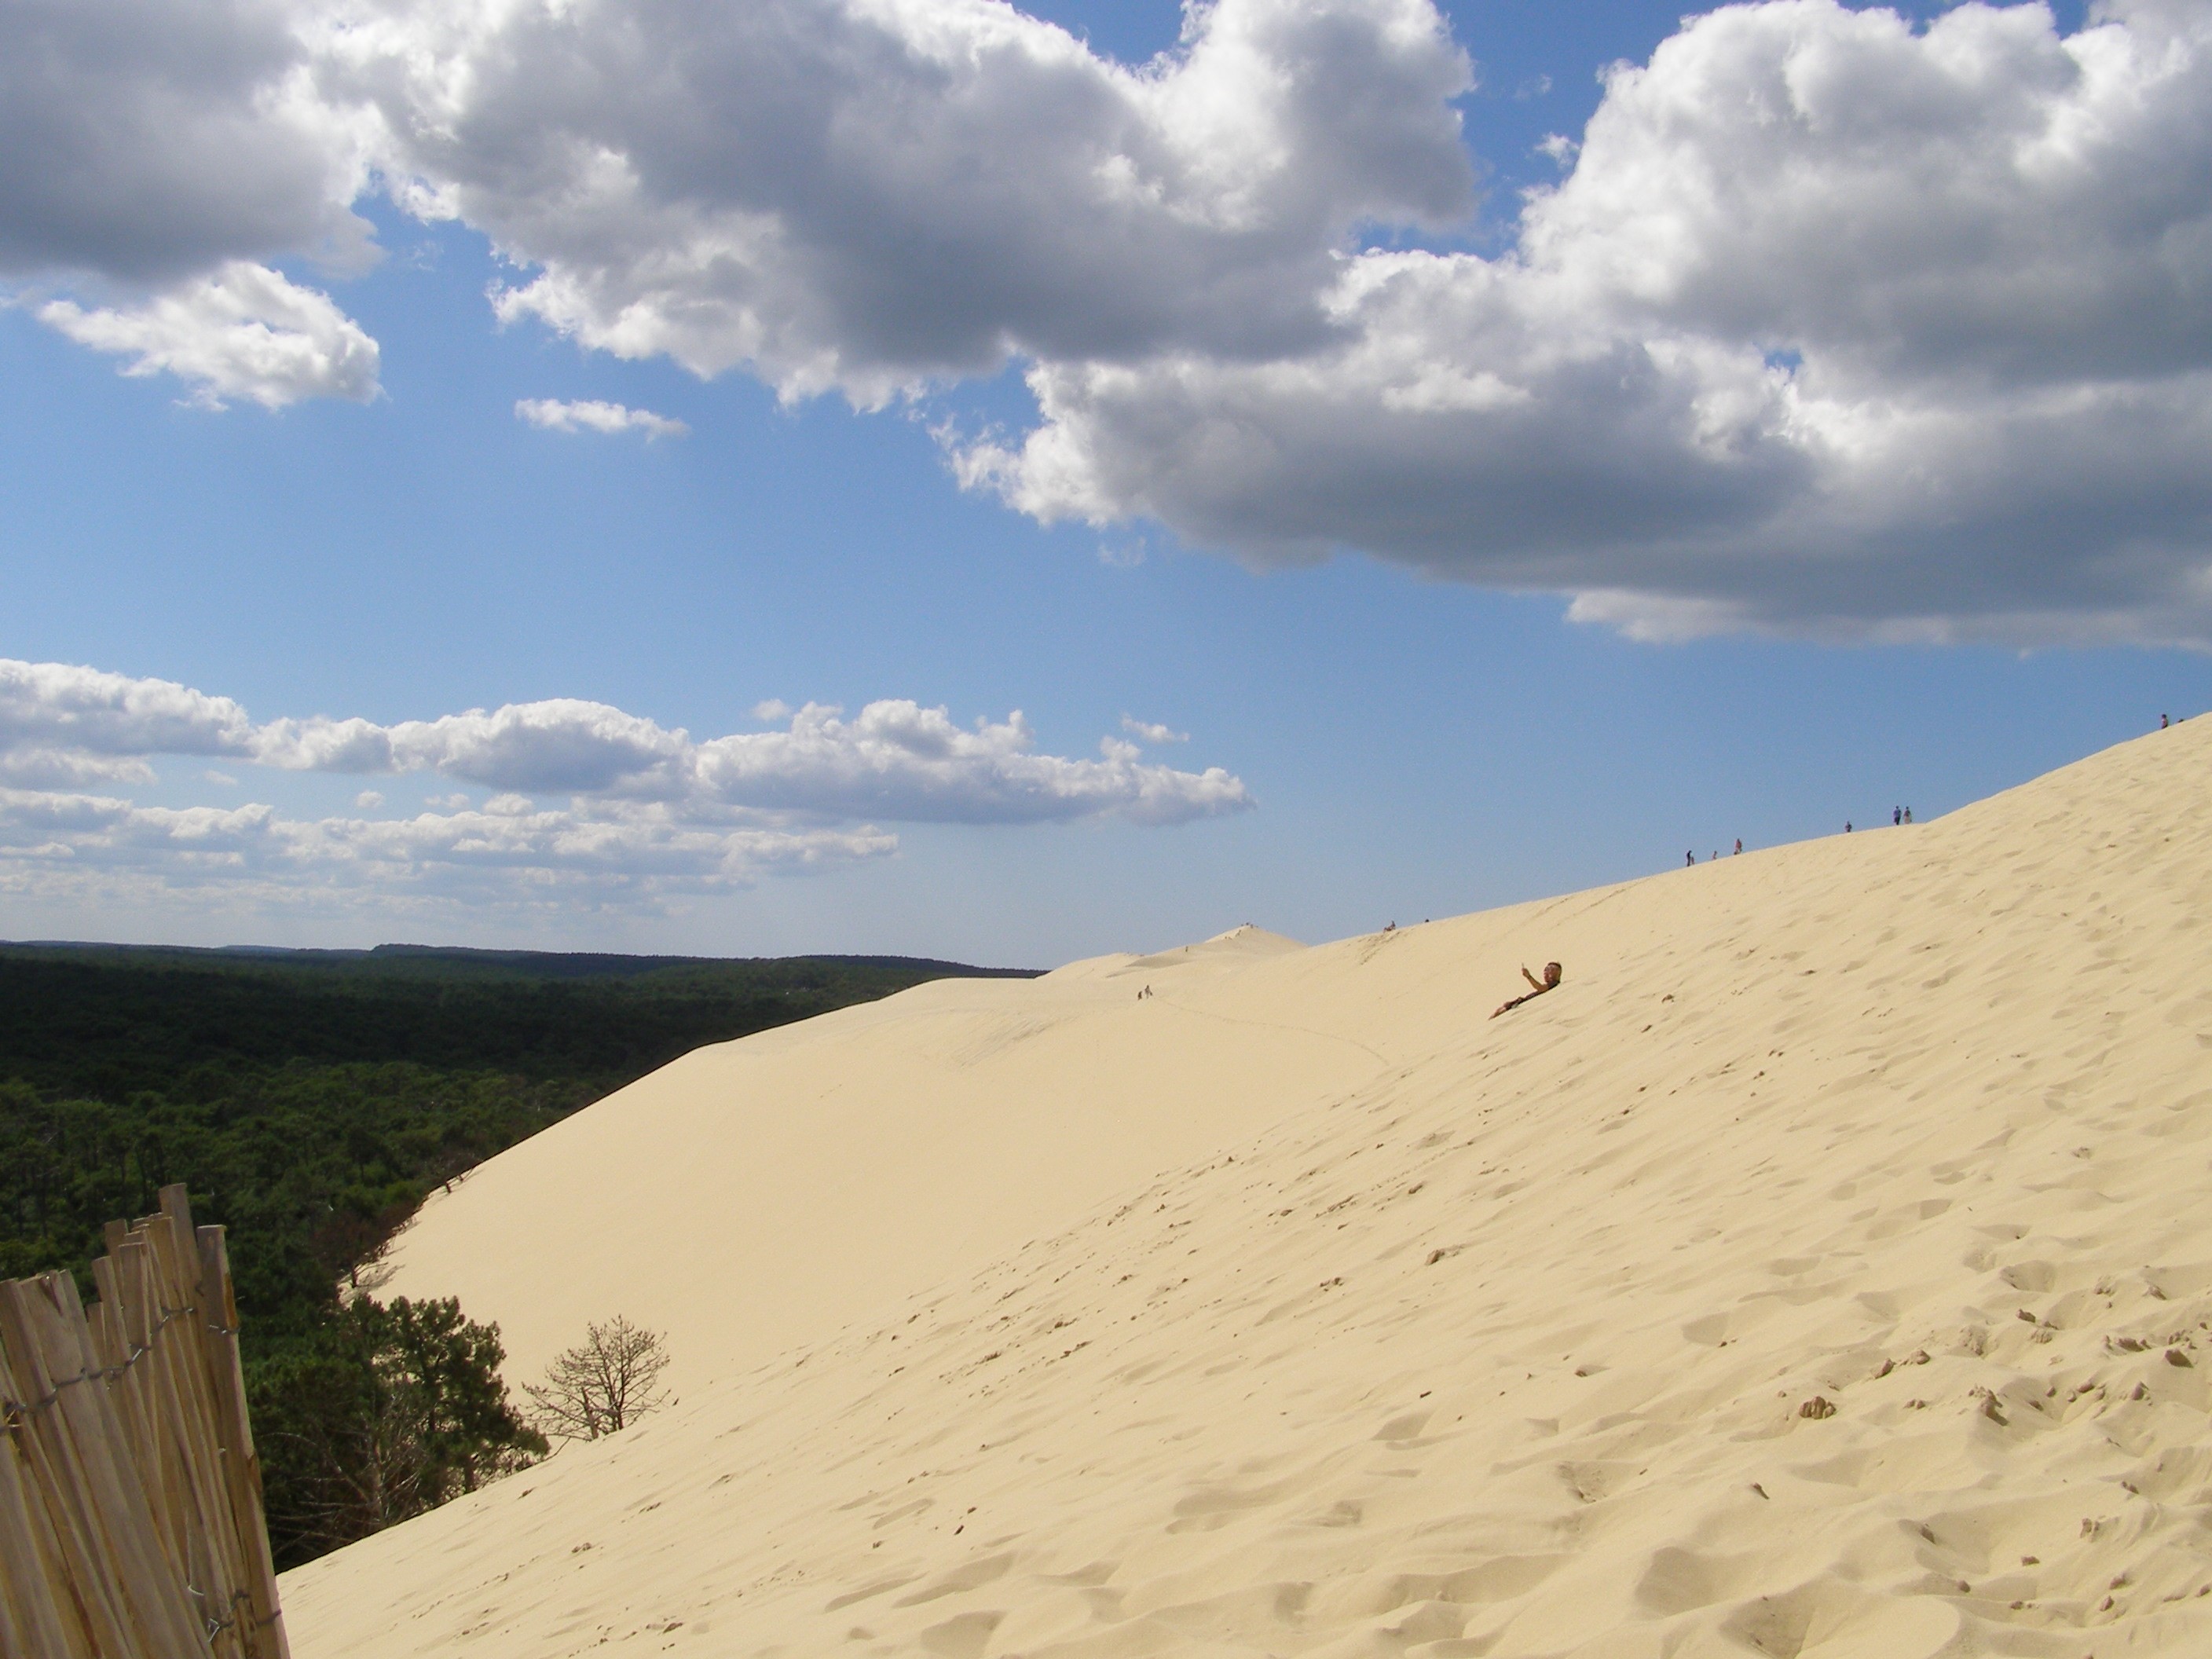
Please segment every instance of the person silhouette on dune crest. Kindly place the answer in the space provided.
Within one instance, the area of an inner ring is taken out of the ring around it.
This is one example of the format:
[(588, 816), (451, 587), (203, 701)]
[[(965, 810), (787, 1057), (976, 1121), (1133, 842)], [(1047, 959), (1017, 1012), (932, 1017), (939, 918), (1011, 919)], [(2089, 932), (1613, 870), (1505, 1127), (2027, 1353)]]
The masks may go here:
[(1562, 966), (1558, 961), (1546, 963), (1543, 980), (1540, 982), (1522, 963), (1521, 973), (1533, 988), (1530, 992), (1501, 1004), (1490, 1017), (1493, 1018), (1559, 987), (1562, 980)]

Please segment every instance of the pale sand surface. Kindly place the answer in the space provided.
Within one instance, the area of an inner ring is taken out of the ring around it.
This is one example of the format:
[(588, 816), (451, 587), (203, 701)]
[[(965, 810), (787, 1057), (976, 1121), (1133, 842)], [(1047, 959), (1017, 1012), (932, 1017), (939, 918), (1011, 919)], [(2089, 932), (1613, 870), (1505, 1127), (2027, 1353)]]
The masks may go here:
[(859, 1313), (986, 1262), (1157, 1171), (1241, 1139), (1273, 1122), (1287, 1101), (1375, 1078), (1387, 1062), (1361, 1041), (1243, 1016), (1237, 996), (1209, 996), (1201, 1010), (1175, 1006), (1170, 986), (1216, 988), (1237, 969), (1303, 947), (1255, 927), (1154, 957), (1111, 957), (1070, 965), (1039, 981), (951, 980), (748, 1039), (698, 1050), (478, 1168), (449, 1194), (436, 1195), (395, 1246), (380, 1295), (458, 1295), (472, 1316), (500, 1321), (510, 1379), (532, 1379), (593, 1320), (618, 1314), (671, 1335), (677, 1385), (687, 1387), (840, 1329)]
[[(456, 1292), (510, 1333), (517, 1377), (609, 1311), (665, 1328), (683, 1365), (681, 1401), (665, 1413), (286, 1577), (283, 1600), (300, 1657), (618, 1653), (994, 1656), (1843, 1656), (2212, 1654), (2212, 720), (2196, 720), (1933, 823), (1758, 853), (1614, 888), (1304, 951), (1255, 933), (1148, 959), (1103, 958), (1033, 982), (945, 984), (690, 1057), (483, 1168), (407, 1236), (392, 1291)], [(1547, 957), (1565, 963), (1563, 988), (1492, 1023), (1488, 1011)]]

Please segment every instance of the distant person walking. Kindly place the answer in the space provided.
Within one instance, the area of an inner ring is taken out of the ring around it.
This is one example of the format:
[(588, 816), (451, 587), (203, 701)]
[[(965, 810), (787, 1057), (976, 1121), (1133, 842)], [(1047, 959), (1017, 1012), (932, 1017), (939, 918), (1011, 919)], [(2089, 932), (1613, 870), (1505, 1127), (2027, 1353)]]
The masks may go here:
[(2160, 730), (2168, 729), (2169, 720), (2166, 714), (2161, 713)]
[(1903, 810), (1903, 823), (1909, 825), (1913, 822), (1911, 809), (1908, 806)]
[(1546, 963), (1543, 980), (1540, 981), (1522, 964), (1521, 970), (1523, 977), (1533, 988), (1528, 993), (1502, 1003), (1489, 1018), (1493, 1018), (1559, 987), (1562, 979), (1562, 966), (1555, 961)]
[(1695, 863), (1694, 851), (1686, 852), (1686, 865), (1692, 867)]
[(1847, 819), (1845, 829), (1845, 834), (1852, 833), (1853, 829), (1853, 825), (1851, 822)]
[(1893, 807), (1893, 827), (1900, 825), (1903, 820), (1903, 812), (1901, 807)]
[(1743, 849), (1743, 843), (1740, 837), (1735, 839), (1734, 848), (1734, 855), (1740, 855)]

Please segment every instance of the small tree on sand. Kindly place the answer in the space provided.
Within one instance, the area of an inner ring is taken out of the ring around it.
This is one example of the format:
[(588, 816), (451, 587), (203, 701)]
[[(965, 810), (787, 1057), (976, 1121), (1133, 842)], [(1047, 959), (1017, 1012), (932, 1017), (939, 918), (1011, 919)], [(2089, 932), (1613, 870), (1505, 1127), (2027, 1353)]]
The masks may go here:
[(585, 1341), (561, 1353), (550, 1365), (544, 1382), (523, 1386), (531, 1403), (527, 1414), (534, 1426), (550, 1437), (591, 1440), (611, 1434), (667, 1402), (666, 1392), (659, 1381), (670, 1359), (661, 1336), (617, 1316), (604, 1323), (590, 1323)]

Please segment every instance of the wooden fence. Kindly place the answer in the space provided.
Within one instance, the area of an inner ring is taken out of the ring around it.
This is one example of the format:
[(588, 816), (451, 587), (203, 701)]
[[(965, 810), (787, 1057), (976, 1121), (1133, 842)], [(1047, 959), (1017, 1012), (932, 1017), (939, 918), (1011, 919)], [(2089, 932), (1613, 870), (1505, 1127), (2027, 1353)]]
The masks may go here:
[(237, 1339), (238, 1321), (222, 1229), (193, 1226), (184, 1187), (163, 1188), (161, 1212), (135, 1224), (111, 1223), (94, 1274), (100, 1300), (87, 1310), (67, 1273), (0, 1284), (0, 1654), (27, 1659), (289, 1659), (262, 1505), (260, 1475), (249, 1428)]

